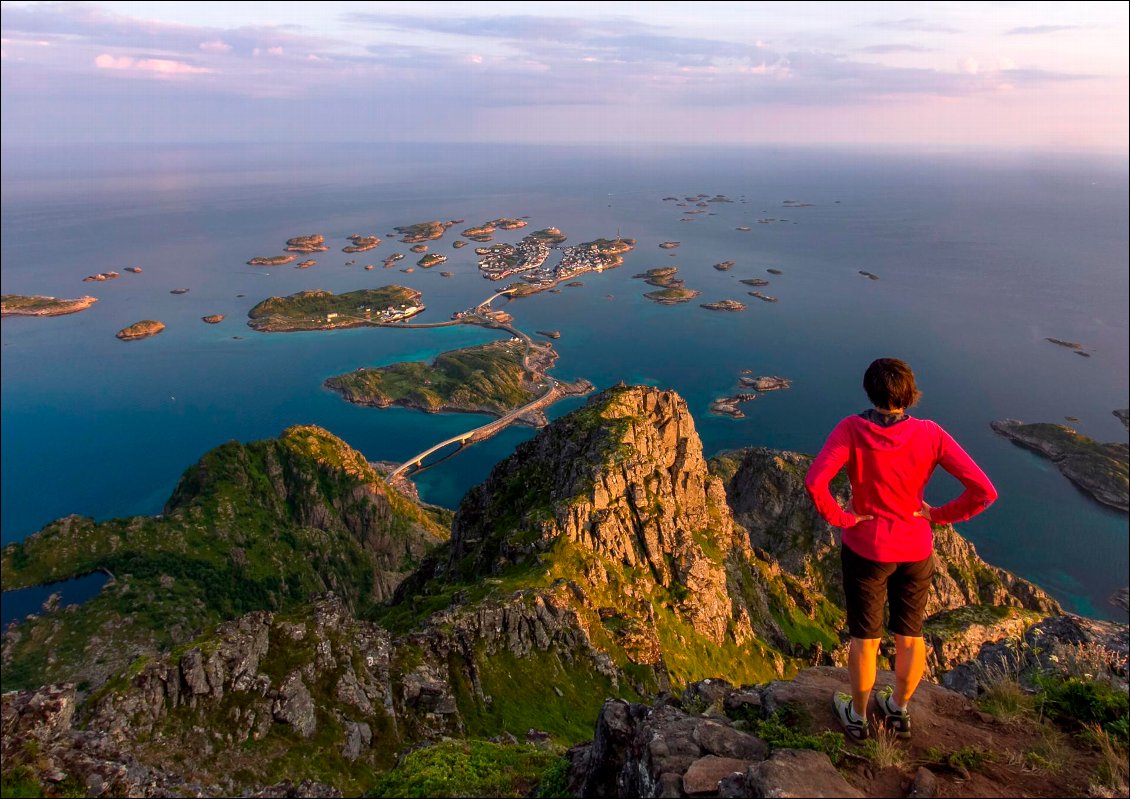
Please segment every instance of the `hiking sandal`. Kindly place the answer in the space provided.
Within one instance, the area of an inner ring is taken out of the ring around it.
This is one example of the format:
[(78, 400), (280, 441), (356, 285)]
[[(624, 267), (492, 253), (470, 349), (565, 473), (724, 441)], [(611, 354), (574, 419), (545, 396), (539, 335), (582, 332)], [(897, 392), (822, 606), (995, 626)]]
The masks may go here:
[(833, 696), (833, 709), (848, 738), (854, 741), (859, 742), (866, 740), (869, 736), (869, 731), (866, 719), (859, 719), (855, 717), (852, 707), (852, 696), (844, 692), (836, 692)]
[(893, 705), (893, 686), (887, 685), (875, 695), (877, 705), (886, 727), (894, 732), (898, 738), (907, 739), (911, 738), (911, 726), (909, 712), (905, 709), (900, 711), (895, 709)]

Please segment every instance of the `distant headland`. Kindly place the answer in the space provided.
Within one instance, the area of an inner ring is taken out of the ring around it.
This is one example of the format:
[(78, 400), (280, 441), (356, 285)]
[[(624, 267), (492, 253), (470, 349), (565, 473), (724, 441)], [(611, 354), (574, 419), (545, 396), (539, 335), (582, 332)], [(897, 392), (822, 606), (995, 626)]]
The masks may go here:
[(98, 300), (94, 297), (86, 296), (73, 299), (62, 299), (49, 296), (35, 295), (21, 295), (8, 294), (0, 296), (0, 316), (57, 316), (80, 312), (89, 308)]

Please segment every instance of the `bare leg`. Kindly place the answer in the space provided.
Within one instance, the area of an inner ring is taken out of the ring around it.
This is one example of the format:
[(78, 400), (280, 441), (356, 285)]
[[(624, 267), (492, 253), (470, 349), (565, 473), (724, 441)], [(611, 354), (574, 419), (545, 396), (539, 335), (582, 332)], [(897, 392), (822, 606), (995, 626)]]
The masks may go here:
[(913, 695), (925, 671), (926, 651), (924, 638), (894, 635), (896, 647), (895, 666), (896, 682), (892, 699), (900, 707), (905, 708)]
[[(862, 639), (852, 637), (850, 644), (848, 661), (854, 712), (861, 718), (866, 719), (866, 710), (876, 678), (877, 656), (881, 639)], [(923, 672), (919, 671), (919, 679)]]

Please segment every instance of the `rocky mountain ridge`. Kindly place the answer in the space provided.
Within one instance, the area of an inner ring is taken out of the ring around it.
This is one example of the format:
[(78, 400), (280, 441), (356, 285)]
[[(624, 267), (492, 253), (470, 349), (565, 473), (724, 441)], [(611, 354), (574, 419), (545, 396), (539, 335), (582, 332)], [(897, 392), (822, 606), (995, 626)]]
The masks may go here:
[(232, 441), (213, 450), (185, 472), (160, 516), (114, 519), (103, 522), (73, 516), (56, 521), (21, 542), (4, 547), (0, 559), (5, 590), (103, 571), (111, 577), (99, 595), (87, 603), (41, 615), (5, 632), (2, 654), (4, 687), (20, 687), (67, 679), (93, 690), (140, 655), (150, 656), (189, 640), (211, 625), (249, 611), (286, 609), (325, 591), (336, 591), (350, 607), (365, 607), (386, 597), (427, 550), (447, 537), (446, 516), (420, 507), (386, 485), (362, 456), (330, 433), (309, 425), (289, 428), (280, 438), (245, 445)]
[[(509, 740), (534, 730), (560, 747), (590, 738), (606, 696), (636, 702), (723, 675), (736, 684), (764, 685), (816, 664), (843, 663), (834, 531), (816, 516), (803, 490), (806, 456), (755, 449), (706, 460), (686, 404), (672, 392), (621, 385), (593, 397), (585, 407), (556, 421), (518, 449), (467, 495), (451, 522), (451, 540), (440, 545), (442, 520), (381, 483), (363, 457), (323, 431), (300, 427), (277, 442), (212, 452), (184, 476), (166, 516), (209, 529), (208, 542), (230, 553), (245, 546), (249, 531), (284, 527), (332, 549), (354, 541), (358, 553), (394, 552), (401, 558), (366, 556), (354, 572), (328, 572), (299, 599), (260, 606), (216, 624), (205, 621), (172, 643), (126, 648), (115, 662), (91, 671), (91, 637), (123, 643), (124, 616), (113, 619), (124, 586), (145, 585), (120, 573), (96, 610), (58, 611), (9, 630), (4, 640), (4, 663), (36, 665), (27, 652), (59, 638), (86, 655), (86, 674), (102, 674), (82, 690), (51, 689), (69, 699), (79, 728), (55, 734), (53, 762), (68, 762), (79, 740), (111, 753), (141, 776), (112, 790), (155, 795), (178, 780), (209, 796), (313, 780), (304, 790), (362, 790), (409, 749), (448, 737)], [(930, 617), (936, 679), (978, 654), (983, 645), (1017, 633), (1059, 607), (1037, 587), (984, 563), (952, 528), (937, 528), (939, 571)], [(4, 549), (4, 577), (29, 580), (55, 546), (74, 567), (91, 547), (91, 528), (79, 537), (50, 529), (22, 549)], [(9, 694), (5, 706), (29, 708), (35, 695)], [(118, 535), (129, 524), (119, 524), (100, 530)], [(413, 559), (419, 567), (397, 583)]]

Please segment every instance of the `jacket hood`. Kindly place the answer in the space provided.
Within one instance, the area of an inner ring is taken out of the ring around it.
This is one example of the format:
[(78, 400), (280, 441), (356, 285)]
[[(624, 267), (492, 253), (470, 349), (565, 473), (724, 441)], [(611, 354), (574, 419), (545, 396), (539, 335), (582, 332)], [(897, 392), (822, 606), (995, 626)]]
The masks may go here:
[(894, 423), (885, 425), (873, 420), (881, 417), (877, 412), (866, 411), (855, 418), (855, 427), (859, 442), (862, 446), (874, 450), (891, 450), (901, 448), (914, 433), (918, 420), (906, 415)]

